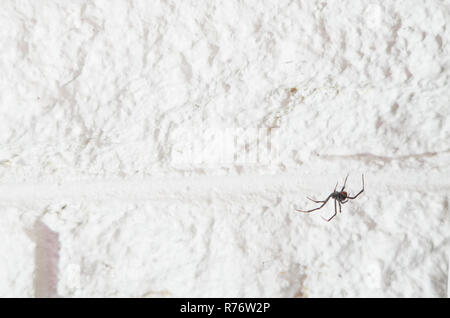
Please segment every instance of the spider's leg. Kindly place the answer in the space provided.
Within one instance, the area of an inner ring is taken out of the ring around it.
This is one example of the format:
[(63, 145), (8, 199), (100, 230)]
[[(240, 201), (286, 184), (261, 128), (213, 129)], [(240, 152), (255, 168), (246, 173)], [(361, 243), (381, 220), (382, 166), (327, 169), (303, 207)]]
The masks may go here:
[(335, 192), (338, 185), (338, 182), (337, 182), (335, 187), (334, 190)]
[(329, 222), (330, 221), (336, 216), (336, 211), (333, 216), (328, 219), (326, 219), (322, 217), (325, 221)]
[(359, 193), (352, 197), (348, 196), (347, 198), (350, 199), (354, 199), (359, 196), (363, 191), (364, 193), (364, 175), (362, 175), (362, 183), (363, 187), (362, 189)]
[(325, 200), (321, 201), (317, 200), (314, 200), (308, 197), (306, 198), (316, 203), (321, 203), (325, 202)]
[(339, 213), (342, 213), (341, 202), (338, 202), (339, 208)]
[(345, 179), (344, 184), (341, 190), (341, 192), (344, 190), (348, 176), (350, 175), (348, 173)]
[(329, 222), (330, 221), (335, 217), (337, 213), (336, 200), (335, 198), (335, 211), (333, 215), (334, 216), (332, 216), (328, 219), (326, 219), (322, 217), (325, 221)]
[(327, 198), (328, 199), (324, 200), (322, 204), (317, 208), (316, 208), (309, 210), (303, 210), (297, 209), (295, 210), (301, 212), (305, 213), (308, 213), (321, 209), (328, 201), (331, 197), (331, 193)]

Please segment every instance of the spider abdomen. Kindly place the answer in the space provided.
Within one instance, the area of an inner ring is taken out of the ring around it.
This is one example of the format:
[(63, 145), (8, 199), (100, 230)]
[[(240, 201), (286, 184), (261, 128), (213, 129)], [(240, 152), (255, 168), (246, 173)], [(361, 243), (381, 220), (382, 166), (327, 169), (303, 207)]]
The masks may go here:
[(348, 196), (347, 192), (343, 191), (341, 192), (335, 191), (332, 195), (332, 197), (338, 200), (338, 201), (342, 201), (346, 199)]

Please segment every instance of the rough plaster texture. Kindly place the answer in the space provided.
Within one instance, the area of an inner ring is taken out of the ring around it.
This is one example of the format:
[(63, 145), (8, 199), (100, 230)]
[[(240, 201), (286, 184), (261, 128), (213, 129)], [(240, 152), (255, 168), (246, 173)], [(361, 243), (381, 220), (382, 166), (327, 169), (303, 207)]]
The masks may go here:
[[(0, 297), (223, 297), (446, 297), (449, 267), (450, 221), (448, 194), (450, 187), (450, 43), (450, 2), (437, 0), (373, 1), (140, 1), (136, 0), (90, 1), (1, 1), (0, 5)], [(314, 214), (300, 214), (294, 209), (315, 207), (305, 196), (323, 200), (333, 189), (336, 181), (342, 182), (348, 172), (348, 191), (353, 195), (361, 189), (361, 173), (366, 175), (366, 190), (358, 199), (343, 206), (343, 212), (327, 223), (321, 219), (333, 215), (333, 202)]]

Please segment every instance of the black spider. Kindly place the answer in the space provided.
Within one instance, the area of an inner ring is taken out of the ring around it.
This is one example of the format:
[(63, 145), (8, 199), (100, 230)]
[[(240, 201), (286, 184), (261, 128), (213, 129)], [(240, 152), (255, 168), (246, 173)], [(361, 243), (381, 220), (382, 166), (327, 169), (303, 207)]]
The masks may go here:
[(348, 195), (348, 193), (344, 191), (344, 190), (348, 176), (349, 175), (347, 175), (344, 182), (344, 185), (340, 191), (336, 191), (337, 186), (338, 184), (337, 183), (334, 190), (325, 200), (321, 201), (314, 200), (308, 197), (307, 198), (312, 201), (316, 203), (322, 203), (322, 205), (317, 208), (316, 208), (309, 210), (304, 210), (296, 209), (297, 211), (305, 213), (309, 213), (320, 209), (325, 206), (329, 199), (331, 198), (335, 200), (335, 212), (332, 217), (328, 219), (322, 218), (328, 222), (336, 216), (337, 212), (337, 205), (339, 205), (339, 211), (341, 214), (341, 204), (343, 204), (359, 196), (364, 190), (364, 175), (362, 175), (362, 183), (363, 187), (361, 191), (359, 193), (352, 197)]

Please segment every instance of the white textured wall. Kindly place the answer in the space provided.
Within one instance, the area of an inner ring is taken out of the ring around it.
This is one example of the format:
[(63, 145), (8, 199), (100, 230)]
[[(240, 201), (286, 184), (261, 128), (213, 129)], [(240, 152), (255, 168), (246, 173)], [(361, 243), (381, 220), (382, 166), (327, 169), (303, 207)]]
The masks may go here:
[[(87, 1), (0, 1), (0, 261), (0, 296), (49, 297), (107, 296), (160, 297), (184, 296), (283, 297), (415, 296), (444, 297), (447, 293), (450, 241), (450, 215), (448, 197), (450, 186), (450, 1), (431, 0), (379, 1), (141, 1), (137, 0)], [(294, 209), (315, 207), (305, 196), (323, 200), (349, 172), (348, 191), (354, 195), (361, 189), (361, 173), (366, 175), (366, 190), (358, 199), (343, 206), (343, 212), (328, 223), (321, 219), (333, 214), (333, 202), (314, 214), (300, 214)]]

